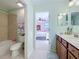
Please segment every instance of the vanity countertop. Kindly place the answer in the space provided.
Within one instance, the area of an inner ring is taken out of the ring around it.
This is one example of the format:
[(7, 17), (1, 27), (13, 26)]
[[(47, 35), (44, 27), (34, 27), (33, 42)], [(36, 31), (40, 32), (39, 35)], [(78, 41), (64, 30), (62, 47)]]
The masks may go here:
[(59, 36), (69, 43), (76, 47), (78, 50), (79, 48), (79, 38), (74, 37), (74, 35), (70, 35), (60, 34), (56, 34)]

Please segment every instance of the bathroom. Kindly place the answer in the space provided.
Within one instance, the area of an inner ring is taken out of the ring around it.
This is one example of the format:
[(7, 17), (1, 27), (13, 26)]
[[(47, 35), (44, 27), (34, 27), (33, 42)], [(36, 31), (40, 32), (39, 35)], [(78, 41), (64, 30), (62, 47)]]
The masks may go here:
[(5, 0), (2, 1), (2, 0), (0, 2), (0, 59), (12, 59), (12, 58), (16, 59), (14, 58), (19, 59), (24, 59), (24, 53), (25, 55), (24, 50), (24, 37), (25, 39), (24, 35), (25, 37), (24, 23), (24, 4), (20, 2), (22, 1), (18, 1), (14, 0), (14, 1), (11, 0), (9, 3), (8, 0), (5, 2)]

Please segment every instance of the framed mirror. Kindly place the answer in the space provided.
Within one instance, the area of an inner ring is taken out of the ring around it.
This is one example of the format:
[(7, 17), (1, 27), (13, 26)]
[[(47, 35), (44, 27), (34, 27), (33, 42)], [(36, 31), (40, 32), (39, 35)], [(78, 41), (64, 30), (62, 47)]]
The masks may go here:
[(74, 25), (79, 25), (79, 12), (72, 12), (71, 15), (71, 24)]

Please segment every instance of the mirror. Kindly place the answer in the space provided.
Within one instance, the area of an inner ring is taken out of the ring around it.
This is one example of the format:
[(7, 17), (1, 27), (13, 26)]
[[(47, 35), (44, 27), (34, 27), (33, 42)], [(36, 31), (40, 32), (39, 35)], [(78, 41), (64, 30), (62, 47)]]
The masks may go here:
[(58, 16), (58, 20), (57, 23), (58, 21), (58, 26), (67, 26), (68, 24), (68, 14), (64, 15), (60, 15)]
[(74, 25), (79, 25), (79, 12), (72, 12), (71, 15), (71, 24)]

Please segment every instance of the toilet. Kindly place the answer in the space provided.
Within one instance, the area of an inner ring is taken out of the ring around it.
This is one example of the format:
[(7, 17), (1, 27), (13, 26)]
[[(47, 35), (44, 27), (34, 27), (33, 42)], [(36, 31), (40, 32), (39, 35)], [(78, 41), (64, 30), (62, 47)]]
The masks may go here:
[(22, 48), (22, 43), (18, 43), (20, 42), (13, 44), (10, 48), (11, 53), (12, 57), (15, 57), (19, 55), (20, 54), (21, 46)]

